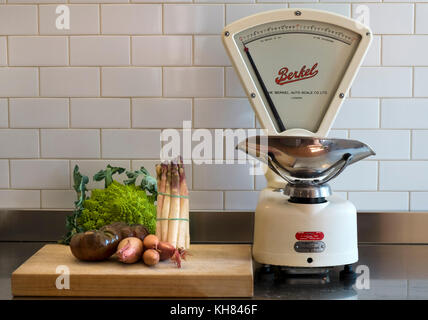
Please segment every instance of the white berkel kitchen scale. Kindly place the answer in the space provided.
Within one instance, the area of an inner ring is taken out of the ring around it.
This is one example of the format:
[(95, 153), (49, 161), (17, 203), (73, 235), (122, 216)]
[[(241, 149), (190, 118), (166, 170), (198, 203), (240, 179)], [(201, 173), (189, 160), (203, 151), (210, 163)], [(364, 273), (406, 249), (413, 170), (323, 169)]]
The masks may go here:
[(226, 26), (223, 32), (223, 42), (261, 125), (268, 133), (268, 138), (253, 137), (239, 143), (237, 148), (259, 159), (269, 167), (266, 174), (267, 188), (261, 191), (255, 214), (253, 257), (258, 263), (283, 267), (309, 274), (314, 270), (335, 266), (345, 265), (345, 273), (353, 273), (349, 265), (358, 261), (356, 209), (352, 203), (333, 194), (327, 182), (342, 172), (346, 166), (374, 154), (370, 147), (358, 141), (326, 138), (343, 101), (372, 40), (371, 30), (359, 22), (339, 15), (317, 10), (303, 9), (283, 9), (264, 12), (241, 19)]

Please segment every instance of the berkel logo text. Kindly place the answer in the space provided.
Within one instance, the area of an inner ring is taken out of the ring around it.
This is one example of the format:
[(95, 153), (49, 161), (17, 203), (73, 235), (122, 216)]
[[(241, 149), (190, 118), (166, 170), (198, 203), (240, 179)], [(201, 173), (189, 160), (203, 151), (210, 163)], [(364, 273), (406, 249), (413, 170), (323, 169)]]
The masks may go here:
[(290, 73), (289, 68), (285, 67), (281, 68), (278, 72), (278, 77), (275, 78), (275, 82), (279, 85), (283, 85), (285, 84), (303, 80), (311, 78), (317, 75), (318, 73), (317, 66), (318, 68), (318, 63), (316, 63), (311, 67), (313, 68), (307, 68), (306, 64), (298, 71), (291, 72)]

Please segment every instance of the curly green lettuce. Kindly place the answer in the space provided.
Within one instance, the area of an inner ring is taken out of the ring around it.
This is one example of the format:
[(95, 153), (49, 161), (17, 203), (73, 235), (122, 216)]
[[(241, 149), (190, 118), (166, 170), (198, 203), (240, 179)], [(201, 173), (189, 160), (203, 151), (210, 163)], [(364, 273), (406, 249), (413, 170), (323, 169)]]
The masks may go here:
[(85, 200), (81, 214), (77, 219), (77, 223), (82, 226), (84, 230), (98, 229), (105, 225), (120, 221), (130, 224), (139, 224), (143, 225), (148, 229), (150, 233), (155, 233), (156, 225), (156, 210), (155, 199), (153, 196), (147, 195), (146, 191), (141, 189), (141, 187), (133, 185), (122, 185), (114, 180), (109, 186), (104, 189), (94, 189), (91, 193), (91, 197)]

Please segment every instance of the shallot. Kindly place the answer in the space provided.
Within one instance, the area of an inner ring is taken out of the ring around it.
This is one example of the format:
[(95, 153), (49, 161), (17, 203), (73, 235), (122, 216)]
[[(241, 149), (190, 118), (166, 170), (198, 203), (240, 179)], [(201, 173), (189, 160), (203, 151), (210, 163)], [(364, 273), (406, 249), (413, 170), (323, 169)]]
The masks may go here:
[(145, 251), (143, 255), (143, 261), (146, 265), (150, 266), (154, 266), (155, 265), (159, 262), (160, 258), (159, 252), (154, 249), (149, 249)]
[(171, 243), (162, 241), (160, 242), (159, 242), (157, 251), (159, 252), (161, 261), (165, 260), (170, 259), (176, 264), (178, 268), (181, 268), (181, 263), (182, 259), (185, 260), (188, 253), (187, 251), (181, 248), (178, 249), (174, 247)]
[(160, 260), (163, 261), (172, 258), (174, 254), (177, 249), (171, 244), (167, 242), (161, 241), (158, 246), (158, 250), (160, 254)]
[(159, 241), (158, 237), (152, 234), (149, 234), (151, 235), (147, 235), (144, 239), (144, 243), (143, 241), (144, 246), (144, 250), (151, 249), (157, 249), (159, 242)]
[(128, 264), (137, 262), (141, 257), (143, 250), (143, 243), (139, 238), (133, 237), (129, 237), (124, 239), (119, 243), (116, 254), (117, 254), (118, 260), (124, 263)]

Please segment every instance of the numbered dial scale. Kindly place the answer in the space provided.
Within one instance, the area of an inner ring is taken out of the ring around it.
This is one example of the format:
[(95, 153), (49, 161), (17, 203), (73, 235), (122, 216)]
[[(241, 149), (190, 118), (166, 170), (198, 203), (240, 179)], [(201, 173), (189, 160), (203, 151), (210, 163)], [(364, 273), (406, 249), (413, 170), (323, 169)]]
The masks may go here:
[(298, 134), (326, 136), (330, 128), (371, 41), (371, 34), (369, 29), (360, 23), (342, 16), (321, 11), (305, 9), (285, 9), (261, 13), (237, 21), (224, 28), (223, 41), (261, 124), (271, 134)]

